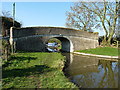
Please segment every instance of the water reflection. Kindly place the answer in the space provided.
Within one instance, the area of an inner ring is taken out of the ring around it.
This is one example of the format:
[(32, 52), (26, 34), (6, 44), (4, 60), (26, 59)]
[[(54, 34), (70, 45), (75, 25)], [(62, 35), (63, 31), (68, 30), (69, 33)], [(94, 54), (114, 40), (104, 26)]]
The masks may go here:
[(79, 87), (86, 88), (118, 88), (118, 62), (106, 60), (97, 58), (98, 57), (92, 57), (80, 55), (73, 54), (63, 53), (64, 56), (66, 56), (67, 63), (66, 64), (66, 68), (64, 69), (65, 75), (67, 75), (68, 78)]

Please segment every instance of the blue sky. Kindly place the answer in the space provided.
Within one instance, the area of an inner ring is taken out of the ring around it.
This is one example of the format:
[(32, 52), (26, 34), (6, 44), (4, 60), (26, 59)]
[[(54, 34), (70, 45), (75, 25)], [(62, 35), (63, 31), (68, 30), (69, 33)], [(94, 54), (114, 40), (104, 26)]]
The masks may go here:
[[(48, 26), (61, 27), (65, 27), (66, 20), (67, 16), (66, 15), (66, 11), (70, 11), (70, 6), (71, 6), (75, 3), (71, 2), (16, 2), (16, 15), (15, 19), (20, 22), (21, 22), (23, 27), (41, 26)], [(12, 14), (12, 10), (13, 2), (2, 2), (2, 11), (10, 11), (11, 15)], [(98, 31), (97, 29), (97, 32), (99, 32), (99, 35), (103, 35), (104, 34), (103, 31)]]
[[(60, 26), (64, 27), (65, 26), (66, 18), (66, 11), (69, 11), (70, 10), (70, 6), (74, 3), (70, 2), (33, 2), (35, 3), (31, 2), (17, 2), (16, 5), (16, 20), (22, 22), (22, 23), (24, 27), (31, 26)], [(14, 3), (10, 2), (4, 2), (6, 3), (2, 3), (2, 10), (5, 11), (10, 11), (12, 15), (12, 4)]]

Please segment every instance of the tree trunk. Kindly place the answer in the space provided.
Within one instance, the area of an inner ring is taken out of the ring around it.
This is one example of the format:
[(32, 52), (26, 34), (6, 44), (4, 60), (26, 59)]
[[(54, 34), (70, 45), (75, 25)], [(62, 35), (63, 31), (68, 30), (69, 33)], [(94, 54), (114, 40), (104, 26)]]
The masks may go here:
[(111, 44), (111, 40), (113, 36), (114, 35), (109, 35), (107, 42), (110, 47)]
[(107, 35), (105, 35), (102, 41), (101, 45), (103, 46), (107, 46)]

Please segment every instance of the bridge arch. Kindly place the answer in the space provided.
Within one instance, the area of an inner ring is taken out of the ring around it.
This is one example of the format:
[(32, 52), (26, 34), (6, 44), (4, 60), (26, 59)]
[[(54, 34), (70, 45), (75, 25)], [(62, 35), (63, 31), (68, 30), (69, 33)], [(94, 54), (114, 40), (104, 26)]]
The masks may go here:
[(14, 48), (15, 50), (30, 51), (37, 51), (42, 52), (46, 51), (46, 43), (45, 43), (48, 39), (52, 38), (56, 38), (62, 42), (62, 49), (63, 51), (72, 52), (78, 50), (82, 50), (87, 49), (94, 48), (98, 46), (98, 33), (90, 33), (85, 31), (72, 29), (68, 28), (56, 27), (29, 27), (19, 28), (15, 28), (11, 27), (10, 30), (10, 39), (9, 37), (10, 44), (12, 48), (10, 49)]
[(73, 52), (74, 51), (73, 48), (73, 44), (71, 40), (69, 38), (65, 37), (52, 37), (46, 40), (46, 42), (47, 44), (49, 40), (53, 38), (55, 38), (61, 41), (61, 47), (62, 45), (61, 51), (69, 52)]

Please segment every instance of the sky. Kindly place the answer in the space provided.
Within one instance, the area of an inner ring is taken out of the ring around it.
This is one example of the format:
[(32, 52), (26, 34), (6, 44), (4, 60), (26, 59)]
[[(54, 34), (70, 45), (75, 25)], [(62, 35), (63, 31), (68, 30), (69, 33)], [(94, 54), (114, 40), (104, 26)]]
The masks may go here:
[[(69, 11), (70, 7), (73, 3), (71, 2), (16, 2), (16, 7), (15, 12), (16, 10), (15, 18), (16, 20), (21, 22), (23, 25), (23, 27), (34, 26), (63, 26), (61, 27), (65, 26), (66, 18), (66, 11)], [(6, 3), (2, 3), (2, 10), (5, 11), (10, 11), (12, 15), (12, 10), (13, 12), (12, 7), (13, 3), (11, 2), (4, 2)]]
[[(70, 6), (72, 6), (75, 4), (72, 2), (15, 2), (16, 7), (15, 12), (16, 10), (15, 16), (15, 20), (21, 23), (22, 23), (22, 27), (28, 27), (43, 26), (60, 27), (67, 27), (65, 26), (67, 15), (66, 17), (66, 12), (69, 11), (70, 11)], [(12, 16), (13, 8), (13, 2), (2, 2), (2, 11), (10, 11), (10, 12)], [(98, 30), (96, 31), (100, 33), (99, 34), (100, 36), (104, 34), (103, 31), (98, 31)]]

